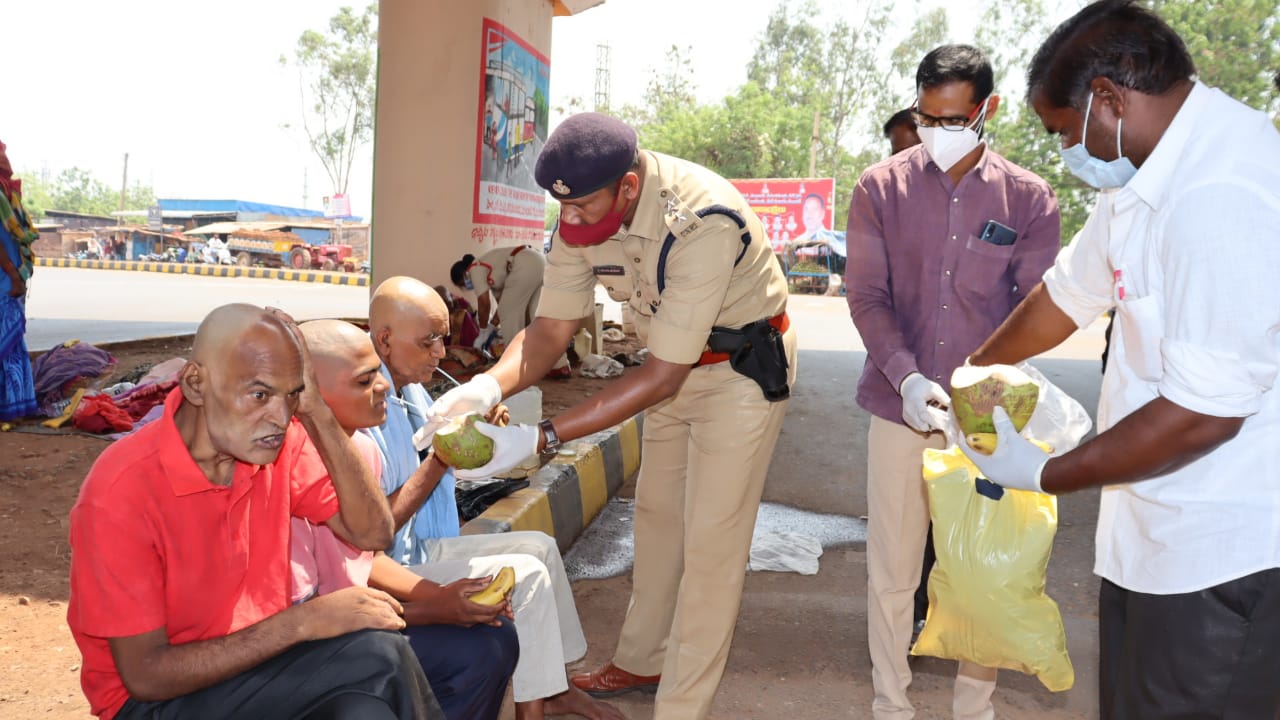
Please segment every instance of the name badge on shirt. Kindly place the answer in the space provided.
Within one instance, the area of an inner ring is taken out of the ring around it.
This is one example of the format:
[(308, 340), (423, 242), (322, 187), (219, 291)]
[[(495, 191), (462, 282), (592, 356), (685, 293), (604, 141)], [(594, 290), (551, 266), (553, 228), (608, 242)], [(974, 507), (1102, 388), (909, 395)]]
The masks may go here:
[(625, 276), (625, 270), (623, 266), (617, 265), (603, 265), (601, 266), (593, 266), (593, 273), (597, 276)]

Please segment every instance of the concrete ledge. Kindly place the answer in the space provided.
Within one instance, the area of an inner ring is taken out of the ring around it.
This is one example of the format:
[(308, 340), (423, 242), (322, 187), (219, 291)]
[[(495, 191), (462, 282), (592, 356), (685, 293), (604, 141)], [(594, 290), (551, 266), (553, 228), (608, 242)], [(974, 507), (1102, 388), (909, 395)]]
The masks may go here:
[(348, 273), (324, 271), (218, 265), (211, 265), (196, 263), (178, 263), (143, 261), (97, 260), (86, 260), (67, 258), (47, 258), (37, 257), (34, 262), (37, 266), (153, 272), (221, 277), (245, 277), (263, 279), (270, 279), (352, 286), (369, 286), (369, 276), (362, 273)]
[(464, 525), (461, 534), (476, 534), (526, 530), (542, 531), (555, 538), (562, 552), (566, 551), (624, 483), (638, 472), (640, 461), (640, 443), (643, 415), (636, 415), (618, 426), (565, 444), (566, 448), (576, 451), (574, 456), (559, 455), (529, 478), (530, 486), (498, 501), (482, 514)]

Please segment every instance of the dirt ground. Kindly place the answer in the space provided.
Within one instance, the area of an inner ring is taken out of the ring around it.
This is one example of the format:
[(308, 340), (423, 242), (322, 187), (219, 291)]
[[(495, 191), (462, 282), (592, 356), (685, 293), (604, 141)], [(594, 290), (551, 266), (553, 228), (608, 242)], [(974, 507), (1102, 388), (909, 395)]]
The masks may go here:
[[(109, 441), (81, 434), (46, 435), (15, 431), (0, 433), (0, 567), (0, 718), (87, 718), (89, 709), (79, 686), (80, 655), (66, 623), (69, 567), (68, 516), (86, 473)], [(113, 372), (97, 385), (106, 386), (140, 366), (148, 366), (190, 352), (190, 336), (106, 346), (118, 360)], [(570, 380), (542, 380), (544, 414), (554, 414), (610, 382), (576, 375)], [(635, 351), (640, 345), (633, 337), (621, 343), (605, 343), (605, 354)]]

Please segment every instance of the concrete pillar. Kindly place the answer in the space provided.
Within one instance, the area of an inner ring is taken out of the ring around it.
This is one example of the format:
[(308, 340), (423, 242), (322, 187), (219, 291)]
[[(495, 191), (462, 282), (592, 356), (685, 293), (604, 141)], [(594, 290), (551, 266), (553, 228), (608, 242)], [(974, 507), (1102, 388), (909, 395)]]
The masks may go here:
[[(373, 190), (372, 263), (374, 285), (392, 275), (411, 275), (431, 284), (448, 284), (448, 267), (465, 253), (478, 254), (494, 247), (528, 243), (541, 248), (543, 233), (541, 215), (533, 228), (475, 220), (477, 161), (485, 85), (485, 20), (491, 20), (528, 45), (536, 55), (549, 60), (554, 5), (550, 0), (464, 0), (456, 2), (424, 2), (420, 0), (380, 0), (379, 57)], [(517, 169), (527, 169), (530, 178), (540, 141), (526, 147)], [(532, 197), (517, 194), (516, 199), (530, 208), (543, 203), (540, 190)]]

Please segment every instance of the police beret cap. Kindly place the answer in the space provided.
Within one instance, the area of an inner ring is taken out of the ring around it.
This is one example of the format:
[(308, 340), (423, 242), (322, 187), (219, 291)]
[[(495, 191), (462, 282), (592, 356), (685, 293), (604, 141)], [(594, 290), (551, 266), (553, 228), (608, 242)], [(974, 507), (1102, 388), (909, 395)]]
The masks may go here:
[(589, 112), (574, 115), (564, 120), (549, 137), (538, 157), (535, 169), (536, 182), (558, 199), (571, 199), (585, 196), (618, 180), (633, 167), (637, 151), (637, 135), (634, 129), (619, 119), (599, 113)]

